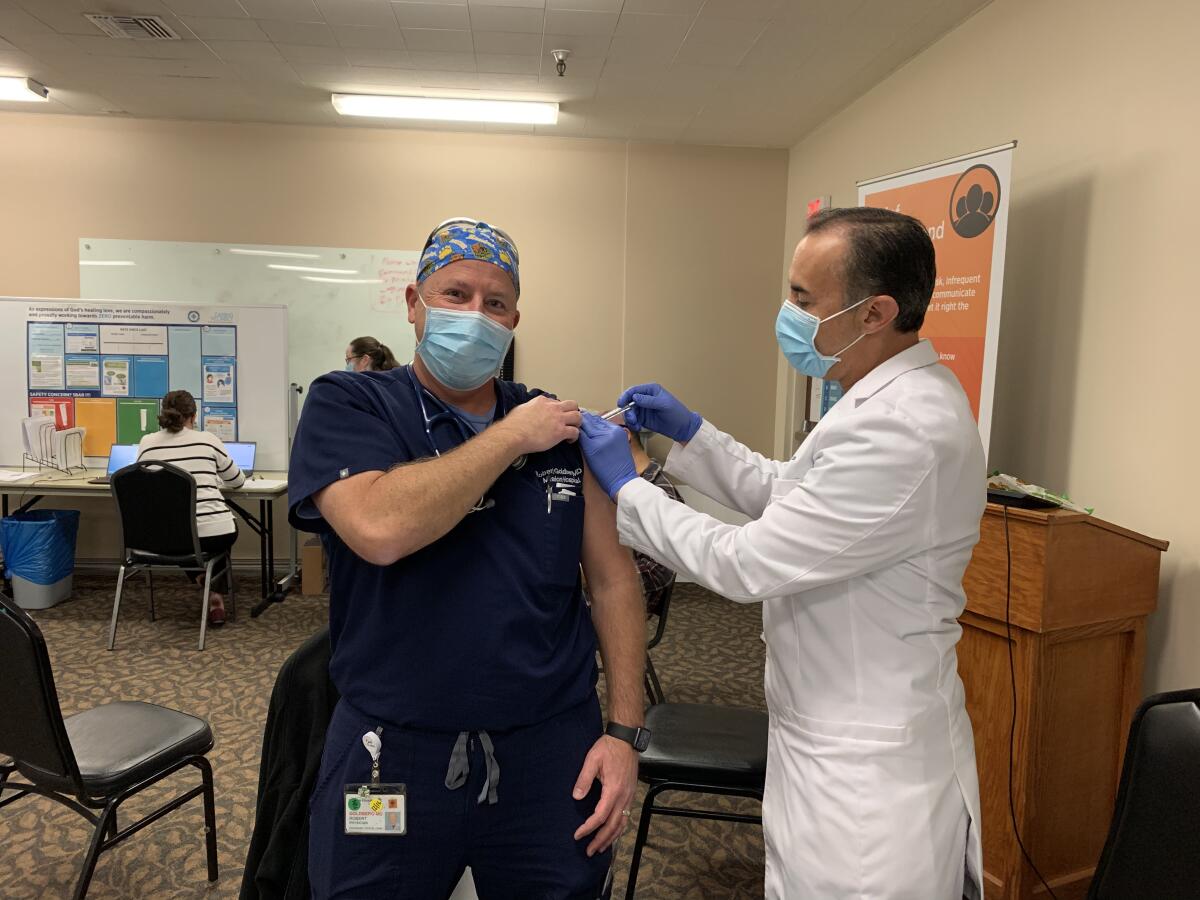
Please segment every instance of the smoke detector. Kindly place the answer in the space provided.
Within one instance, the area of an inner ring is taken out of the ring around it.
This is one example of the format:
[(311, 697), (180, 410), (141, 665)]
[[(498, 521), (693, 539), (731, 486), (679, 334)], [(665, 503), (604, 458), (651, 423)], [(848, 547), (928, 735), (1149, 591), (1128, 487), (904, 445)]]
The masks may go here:
[(181, 40), (181, 36), (177, 33), (159, 16), (85, 14), (85, 17), (110, 37), (117, 39), (150, 40)]

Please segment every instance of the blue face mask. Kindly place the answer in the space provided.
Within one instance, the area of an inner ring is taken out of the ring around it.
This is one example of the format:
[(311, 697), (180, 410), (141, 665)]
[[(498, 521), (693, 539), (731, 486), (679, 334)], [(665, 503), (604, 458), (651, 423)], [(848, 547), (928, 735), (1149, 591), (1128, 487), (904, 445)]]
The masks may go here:
[(815, 346), (815, 337), (821, 324), (854, 309), (872, 298), (867, 297), (824, 319), (819, 319), (810, 313), (799, 308), (797, 304), (785, 300), (777, 316), (776, 325), (776, 335), (780, 348), (790, 365), (801, 374), (816, 378), (823, 378), (844, 353), (865, 336), (865, 332), (836, 354), (831, 356), (822, 355)]
[(428, 307), (418, 290), (418, 297), (426, 311), (423, 335), (416, 349), (429, 371), (440, 383), (454, 390), (465, 391), (474, 390), (498, 374), (513, 338), (513, 331), (480, 312), (454, 310)]

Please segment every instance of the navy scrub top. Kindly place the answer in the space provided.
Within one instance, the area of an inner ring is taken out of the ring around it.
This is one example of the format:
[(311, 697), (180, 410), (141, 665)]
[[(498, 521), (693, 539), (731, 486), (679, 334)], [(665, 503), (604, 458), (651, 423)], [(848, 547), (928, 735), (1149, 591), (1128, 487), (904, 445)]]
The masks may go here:
[[(530, 457), (518, 468), (509, 466), (486, 494), (492, 505), (466, 516), (444, 537), (388, 567), (364, 562), (337, 537), (310, 498), (333, 481), (366, 471), (387, 471), (398, 464), (434, 456), (417, 395), (420, 389), (439, 452), (446, 453), (466, 437), (444, 412), (448, 408), (421, 387), (409, 367), (382, 372), (332, 372), (313, 382), (295, 435), (289, 471), (289, 522), (299, 530), (330, 533), (330, 591), (331, 676), (342, 697), (364, 714), (400, 726), (435, 731), (504, 730), (540, 722), (591, 698), (597, 681), (595, 632), (581, 589), (580, 562), (584, 522), (583, 465), (579, 446), (565, 443)], [(497, 379), (496, 418), (542, 392)]]

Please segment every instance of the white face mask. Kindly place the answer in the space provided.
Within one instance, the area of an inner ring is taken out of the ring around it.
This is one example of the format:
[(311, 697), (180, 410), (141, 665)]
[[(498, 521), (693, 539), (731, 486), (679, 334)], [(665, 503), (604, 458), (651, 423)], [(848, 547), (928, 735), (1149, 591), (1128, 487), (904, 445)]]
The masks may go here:
[(801, 374), (816, 378), (824, 378), (833, 365), (840, 361), (842, 355), (865, 336), (865, 332), (836, 354), (829, 356), (820, 353), (815, 346), (815, 339), (820, 325), (856, 308), (873, 298), (869, 296), (823, 319), (819, 319), (790, 301), (785, 300), (776, 320), (776, 334), (779, 345), (789, 363)]
[(513, 331), (480, 312), (454, 310), (428, 307), (418, 289), (418, 298), (427, 311), (422, 339), (416, 349), (430, 372), (439, 382), (454, 390), (466, 391), (478, 388), (499, 372), (513, 338)]

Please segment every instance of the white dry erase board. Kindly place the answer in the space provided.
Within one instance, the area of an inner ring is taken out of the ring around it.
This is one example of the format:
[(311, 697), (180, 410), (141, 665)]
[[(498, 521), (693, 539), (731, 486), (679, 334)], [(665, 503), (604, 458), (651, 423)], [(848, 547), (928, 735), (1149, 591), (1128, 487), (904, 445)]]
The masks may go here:
[(287, 367), (289, 379), (305, 388), (319, 375), (343, 367), (345, 346), (354, 338), (370, 334), (389, 346), (401, 364), (411, 361), (414, 350), (414, 332), (406, 317), (405, 287), (415, 279), (419, 251), (191, 242), (141, 241), (84, 238), (80, 240), (80, 296), (84, 298), (119, 298), (129, 300), (170, 300), (202, 305), (225, 304), (251, 306), (279, 303), (288, 309), (290, 350)]
[(85, 453), (91, 464), (108, 455), (111, 443), (136, 443), (141, 434), (157, 430), (158, 401), (167, 390), (186, 389), (196, 396), (200, 425), (224, 438), (257, 442), (259, 470), (286, 470), (288, 449), (288, 315), (282, 306), (223, 306), (159, 302), (0, 297), (0, 466), (19, 466), (22, 458), (21, 420), (36, 414), (55, 418), (57, 428), (86, 426)]

